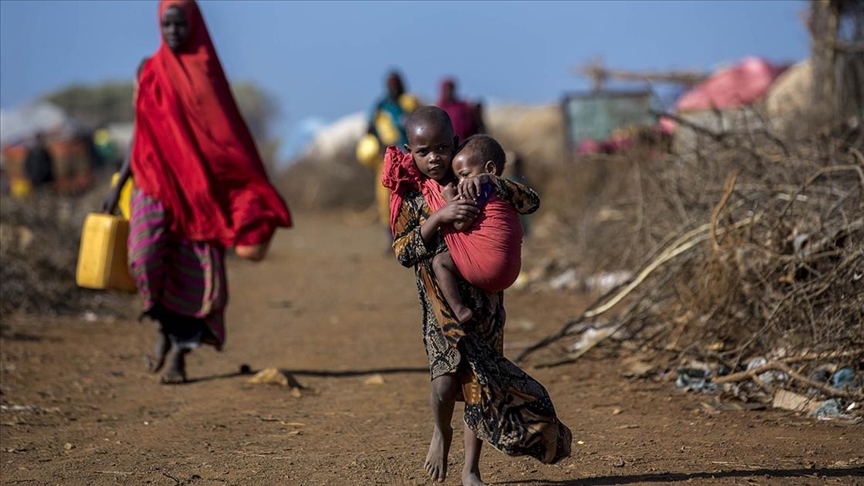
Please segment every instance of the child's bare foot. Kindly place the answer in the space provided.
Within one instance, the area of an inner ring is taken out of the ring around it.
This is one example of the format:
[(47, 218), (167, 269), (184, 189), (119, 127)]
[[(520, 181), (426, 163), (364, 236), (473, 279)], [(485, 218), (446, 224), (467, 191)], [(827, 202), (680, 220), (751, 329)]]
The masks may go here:
[(486, 486), (486, 483), (483, 482), (480, 476), (479, 470), (468, 468), (466, 467), (462, 472), (462, 478), (461, 476), (463, 486)]
[(168, 360), (168, 368), (160, 379), (163, 384), (178, 384), (185, 383), (187, 379), (185, 371), (185, 355), (190, 351), (185, 349), (175, 349), (171, 354)]
[(153, 348), (153, 352), (152, 355), (146, 355), (147, 365), (149, 371), (155, 373), (161, 370), (164, 365), (167, 353), (170, 351), (171, 345), (170, 340), (164, 333), (159, 332)]
[(457, 307), (453, 309), (455, 315), (459, 323), (459, 324), (463, 324), (469, 321), (473, 318), (473, 311), (469, 307), (462, 305)]
[(432, 480), (440, 482), (444, 481), (446, 477), (449, 450), (452, 440), (453, 428), (449, 427), (445, 430), (440, 430), (436, 427), (434, 431), (425, 463), (424, 468)]

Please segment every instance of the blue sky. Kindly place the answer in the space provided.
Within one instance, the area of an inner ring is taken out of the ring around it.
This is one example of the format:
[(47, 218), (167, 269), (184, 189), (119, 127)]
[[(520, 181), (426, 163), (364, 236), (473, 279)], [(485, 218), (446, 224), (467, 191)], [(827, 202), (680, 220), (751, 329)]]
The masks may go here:
[[(397, 66), (405, 75), (409, 89), (432, 101), (441, 76), (456, 75), (464, 95), (505, 102), (534, 103), (557, 102), (565, 91), (585, 89), (588, 83), (573, 74), (573, 67), (600, 55), (609, 66), (628, 69), (713, 68), (754, 54), (778, 62), (795, 62), (808, 56), (809, 39), (800, 14), (808, 5), (803, 1), (694, 1), (489, 1), (473, 2), (453, 1), (417, 2), (202, 0), (201, 7), (229, 79), (253, 81), (274, 95), (283, 113), (276, 130), (283, 138), (295, 138), (302, 127), (368, 108), (381, 91), (386, 70)], [(0, 108), (14, 107), (67, 84), (130, 79), (140, 59), (154, 52), (159, 44), (156, 1), (0, 0)]]

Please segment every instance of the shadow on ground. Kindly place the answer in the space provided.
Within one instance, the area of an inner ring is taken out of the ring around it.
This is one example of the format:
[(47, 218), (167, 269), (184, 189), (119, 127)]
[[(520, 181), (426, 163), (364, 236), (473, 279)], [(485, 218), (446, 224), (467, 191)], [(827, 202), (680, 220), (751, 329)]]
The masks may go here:
[(528, 480), (498, 482), (494, 483), (499, 485), (514, 484), (532, 484), (546, 486), (594, 486), (621, 485), (639, 483), (667, 483), (706, 479), (761, 477), (772, 478), (790, 478), (817, 477), (838, 478), (851, 477), (860, 478), (864, 477), (864, 467), (851, 467), (847, 468), (791, 469), (755, 469), (714, 472), (679, 473), (660, 473), (623, 476), (606, 476), (562, 481)]

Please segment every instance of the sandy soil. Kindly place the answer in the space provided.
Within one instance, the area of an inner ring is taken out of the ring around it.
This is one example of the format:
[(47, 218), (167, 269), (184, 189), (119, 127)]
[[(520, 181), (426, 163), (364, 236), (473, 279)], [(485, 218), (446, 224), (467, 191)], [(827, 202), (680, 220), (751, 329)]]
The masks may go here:
[[(301, 216), (296, 229), (280, 232), (267, 262), (257, 265), (234, 260), (229, 263), (231, 295), (227, 348), (220, 354), (209, 348), (196, 351), (188, 360), (191, 383), (179, 386), (161, 386), (156, 377), (145, 372), (143, 356), (155, 333), (149, 324), (129, 321), (12, 316), (3, 322), (0, 428), (0, 481), (4, 484), (271, 484), (303, 485), (430, 484), (421, 471), (431, 431), (428, 373), (420, 335), (419, 311), (412, 272), (397, 265), (392, 255), (385, 255), (383, 230), (348, 216)], [(704, 484), (864, 484), (864, 426), (822, 422), (779, 410), (719, 410), (702, 405), (713, 397), (675, 391), (670, 383), (624, 379), (618, 362), (598, 348), (573, 365), (531, 371), (548, 387), (560, 415), (574, 432), (573, 457), (550, 467), (527, 458), (510, 458), (486, 447), (481, 464), (484, 480), (499, 485), (595, 485), (681, 483)], [(515, 347), (548, 334), (587, 303), (584, 297), (567, 293), (510, 293), (508, 298), (508, 342)], [(288, 369), (305, 389), (251, 383), (238, 370), (243, 363), (255, 370), (271, 367)], [(454, 441), (447, 484), (457, 484), (463, 456), (461, 441)]]

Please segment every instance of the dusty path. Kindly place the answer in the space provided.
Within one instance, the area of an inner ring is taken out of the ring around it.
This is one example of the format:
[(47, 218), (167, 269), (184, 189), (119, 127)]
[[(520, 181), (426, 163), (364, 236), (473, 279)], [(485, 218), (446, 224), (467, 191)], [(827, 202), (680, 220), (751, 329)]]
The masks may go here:
[[(301, 485), (432, 484), (420, 474), (432, 426), (427, 405), (428, 377), (419, 330), (419, 314), (412, 272), (383, 254), (381, 229), (334, 216), (301, 217), (297, 229), (280, 233), (268, 262), (259, 266), (231, 260), (229, 267), (232, 292), (227, 349), (218, 354), (209, 348), (194, 352), (188, 365), (193, 384), (164, 387), (144, 371), (142, 356), (153, 335), (150, 325), (108, 320), (94, 321), (16, 317), (7, 320), (2, 341), (2, 387), (0, 420), (0, 481), (4, 484), (224, 484)], [(706, 397), (676, 393), (666, 384), (621, 379), (615, 363), (594, 352), (575, 365), (533, 372), (549, 389), (561, 417), (574, 431), (573, 458), (548, 467), (526, 458), (508, 458), (487, 447), (482, 458), (483, 477), (492, 484), (589, 485), (676, 483), (716, 484), (864, 484), (864, 427), (822, 423), (773, 410), (708, 413), (697, 405)], [(508, 341), (529, 342), (555, 329), (584, 304), (577, 295), (509, 293)], [(288, 368), (306, 388), (299, 397), (280, 386), (251, 384), (236, 372), (244, 362), (254, 370), (270, 367)], [(462, 445), (455, 440), (447, 484), (458, 484)], [(380, 373), (384, 383), (366, 383)]]

